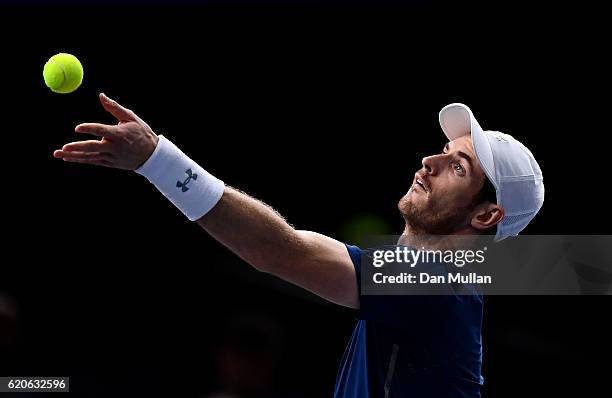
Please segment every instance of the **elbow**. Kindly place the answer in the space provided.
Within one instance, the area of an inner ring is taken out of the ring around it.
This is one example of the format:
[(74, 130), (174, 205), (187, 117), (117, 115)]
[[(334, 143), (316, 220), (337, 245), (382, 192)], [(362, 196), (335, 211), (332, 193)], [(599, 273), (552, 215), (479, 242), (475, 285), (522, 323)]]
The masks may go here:
[(271, 274), (275, 274), (275, 271), (278, 267), (271, 258), (262, 258), (260, 259), (252, 259), (248, 262), (254, 269), (260, 272)]
[(289, 260), (286, 256), (271, 253), (268, 255), (262, 256), (254, 259), (250, 259), (249, 264), (257, 271), (278, 276), (282, 272), (282, 268), (286, 267)]

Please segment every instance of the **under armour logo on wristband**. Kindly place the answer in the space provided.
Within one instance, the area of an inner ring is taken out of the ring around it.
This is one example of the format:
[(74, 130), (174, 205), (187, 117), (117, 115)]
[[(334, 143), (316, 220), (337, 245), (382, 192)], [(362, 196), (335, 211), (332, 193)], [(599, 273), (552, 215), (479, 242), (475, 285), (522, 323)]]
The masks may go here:
[(183, 182), (177, 180), (176, 187), (181, 189), (182, 192), (186, 192), (189, 189), (187, 185), (191, 182), (192, 179), (197, 181), (197, 174), (192, 173), (192, 169), (188, 169), (184, 172), (188, 175), (187, 176)]

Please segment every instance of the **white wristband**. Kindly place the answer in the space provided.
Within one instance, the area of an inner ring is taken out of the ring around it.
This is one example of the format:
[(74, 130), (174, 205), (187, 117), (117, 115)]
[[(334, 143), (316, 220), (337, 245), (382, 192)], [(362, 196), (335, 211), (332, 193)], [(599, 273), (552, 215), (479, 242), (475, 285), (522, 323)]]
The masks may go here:
[(135, 171), (144, 176), (165, 196), (192, 221), (199, 219), (214, 207), (223, 195), (225, 183), (210, 174), (186, 155), (168, 139), (160, 135), (158, 143), (154, 151), (147, 161)]

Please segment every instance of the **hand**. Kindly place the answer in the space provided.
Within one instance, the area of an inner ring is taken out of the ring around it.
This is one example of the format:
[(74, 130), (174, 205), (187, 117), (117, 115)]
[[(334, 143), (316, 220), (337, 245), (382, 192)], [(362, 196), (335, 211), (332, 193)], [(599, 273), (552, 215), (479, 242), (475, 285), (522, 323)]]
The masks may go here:
[(64, 145), (61, 150), (54, 151), (53, 156), (68, 162), (90, 164), (127, 170), (134, 170), (140, 167), (150, 156), (157, 145), (159, 139), (149, 126), (132, 111), (124, 107), (101, 93), (99, 97), (103, 108), (119, 120), (117, 125), (107, 125), (95, 123), (85, 123), (77, 125), (74, 132), (94, 135), (100, 137), (100, 140), (77, 141)]

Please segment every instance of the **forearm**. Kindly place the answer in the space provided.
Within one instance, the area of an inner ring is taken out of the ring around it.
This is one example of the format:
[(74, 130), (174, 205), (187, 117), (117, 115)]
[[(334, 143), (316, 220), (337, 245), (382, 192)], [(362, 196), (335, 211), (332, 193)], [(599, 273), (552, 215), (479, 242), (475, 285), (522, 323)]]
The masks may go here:
[(196, 221), (215, 238), (239, 256), (259, 270), (273, 272), (273, 268), (293, 258), (302, 259), (306, 257), (298, 234), (281, 216), (268, 206), (244, 193), (226, 186), (223, 182), (209, 173), (163, 136), (159, 136), (159, 143), (147, 161), (136, 171), (146, 177), (192, 221)]
[(236, 189), (226, 186), (224, 193), (220, 200), (211, 211), (196, 222), (217, 240), (250, 264), (259, 270), (268, 271), (275, 269), (278, 265), (299, 257), (306, 248), (300, 234), (269, 206)]

